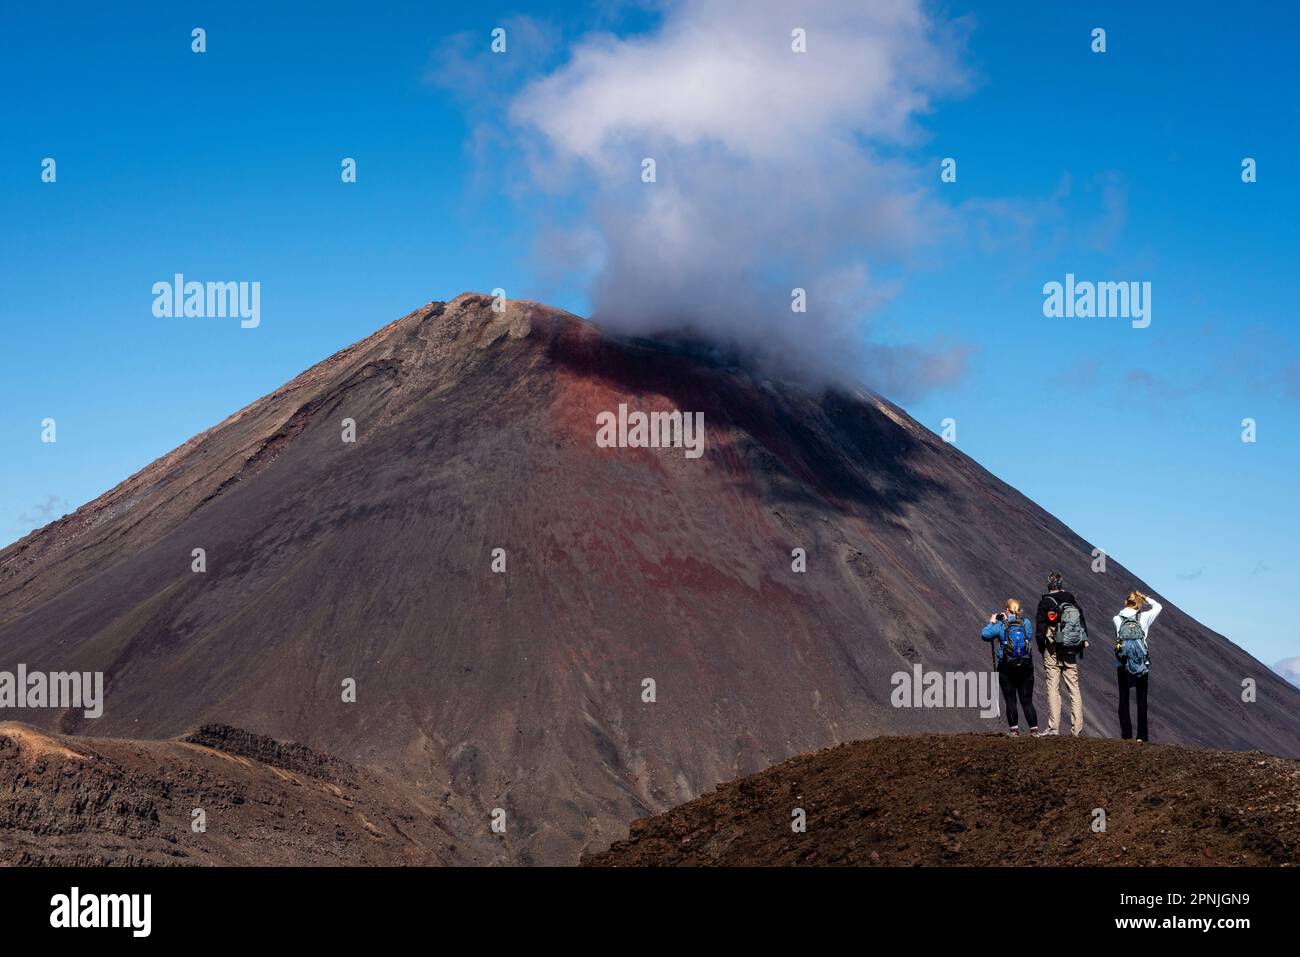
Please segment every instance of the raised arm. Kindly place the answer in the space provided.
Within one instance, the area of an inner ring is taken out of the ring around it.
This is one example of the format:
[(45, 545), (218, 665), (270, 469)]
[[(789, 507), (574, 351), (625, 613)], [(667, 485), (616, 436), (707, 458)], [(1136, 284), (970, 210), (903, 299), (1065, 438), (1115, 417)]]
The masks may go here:
[(1144, 633), (1148, 632), (1151, 625), (1163, 609), (1162, 604), (1152, 597), (1146, 596), (1150, 607), (1146, 610), (1141, 612), (1139, 618)]

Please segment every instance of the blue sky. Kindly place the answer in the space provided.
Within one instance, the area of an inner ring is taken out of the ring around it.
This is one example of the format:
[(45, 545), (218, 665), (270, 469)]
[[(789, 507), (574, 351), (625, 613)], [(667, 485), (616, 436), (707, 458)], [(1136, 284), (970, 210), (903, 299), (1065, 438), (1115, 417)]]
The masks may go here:
[[(589, 273), (536, 255), (547, 223), (583, 219), (582, 198), (536, 190), (504, 112), (523, 86), (566, 65), (575, 44), (599, 29), (631, 41), (663, 29), (660, 11), (638, 4), (386, 4), (376, 9), (321, 2), (305, 15), (259, 3), (9, 7), (0, 17), (7, 50), (0, 60), (0, 332), (0, 545), (69, 511), (318, 360), (426, 301), (497, 287), (587, 314)], [(1292, 172), (1300, 110), (1294, 43), (1300, 13), (1273, 3), (1179, 4), (1177, 15), (1133, 4), (1039, 4), (933, 4), (927, 10), (956, 37), (943, 51), (959, 60), (966, 80), (913, 115), (910, 135), (879, 145), (875, 155), (909, 170), (929, 212), (919, 239), (869, 264), (887, 292), (865, 317), (870, 341), (966, 355), (965, 374), (898, 398), (927, 427), (955, 418), (959, 447), (1151, 582), (1158, 592), (1270, 663), (1300, 653), (1288, 587), (1297, 574), (1300, 370), (1295, 321), (1298, 183)], [(152, 316), (150, 286), (179, 272), (194, 278), (261, 281), (263, 324), (253, 331), (222, 320), (168, 321)], [(1045, 319), (1041, 286), (1070, 272), (1083, 279), (1152, 283), (1152, 326), (1138, 331), (1121, 319)], [(536, 55), (485, 79), (473, 67), (502, 22)], [(358, 159), (358, 183), (340, 183), (341, 157)], [(941, 158), (958, 160), (957, 183), (939, 183)], [(207, 29), (208, 52), (190, 52), (190, 28)], [(40, 442), (40, 421), (57, 419), (58, 443)], [(1255, 157), (1259, 182), (1242, 184), (1239, 164)], [(1107, 29), (1107, 53), (1091, 53), (1089, 32)], [(39, 179), (44, 156), (58, 160), (57, 183)], [(1258, 420), (1258, 442), (1241, 442), (1242, 418)]]

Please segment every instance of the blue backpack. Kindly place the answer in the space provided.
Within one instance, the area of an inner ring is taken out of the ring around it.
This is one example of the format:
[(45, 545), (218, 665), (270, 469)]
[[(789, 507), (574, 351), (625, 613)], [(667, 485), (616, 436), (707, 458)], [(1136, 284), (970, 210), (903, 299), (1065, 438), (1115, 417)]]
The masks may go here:
[(1002, 659), (1005, 663), (1016, 664), (1029, 661), (1031, 656), (1031, 647), (1025, 624), (1025, 620), (1021, 617), (1010, 617), (1005, 620), (1001, 642), (1002, 646)]
[(1136, 616), (1124, 618), (1119, 625), (1115, 647), (1118, 666), (1126, 668), (1128, 674), (1135, 677), (1147, 674), (1149, 670), (1149, 655), (1145, 634)]

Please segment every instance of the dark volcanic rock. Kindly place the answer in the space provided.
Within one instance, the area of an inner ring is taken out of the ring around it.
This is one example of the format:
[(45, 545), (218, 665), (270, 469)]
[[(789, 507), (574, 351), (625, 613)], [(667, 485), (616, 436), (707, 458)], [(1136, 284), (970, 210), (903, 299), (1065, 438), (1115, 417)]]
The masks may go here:
[[(310, 771), (340, 764), (325, 754), (304, 763), (308, 750), (293, 744), (262, 747), (272, 757), (290, 753), (310, 770), (296, 770), (185, 741), (126, 741), (49, 735), (13, 722), (0, 723), (0, 864), (95, 866), (140, 865), (375, 865), (488, 863), (500, 857), (490, 842), (461, 834), (436, 809), (414, 797), (397, 782), (361, 772), (341, 787)], [(238, 741), (254, 736), (228, 728), (226, 738)], [(203, 829), (195, 829), (195, 809), (202, 810)]]
[[(628, 839), (582, 861), (591, 866), (956, 865), (1231, 866), (1293, 866), (1300, 862), (1300, 761), (1247, 753), (1081, 738), (1016, 739), (970, 735), (952, 736), (884, 737), (799, 756), (758, 774), (719, 786), (714, 792), (664, 814), (634, 821)], [(796, 832), (791, 826), (796, 807), (805, 813), (806, 831)]]
[(355, 787), (357, 783), (357, 771), (348, 764), (330, 756), (295, 743), (282, 743), (272, 738), (222, 724), (208, 724), (182, 737), (183, 741), (204, 746), (228, 753), (251, 758), (264, 764), (338, 784), (345, 784)]

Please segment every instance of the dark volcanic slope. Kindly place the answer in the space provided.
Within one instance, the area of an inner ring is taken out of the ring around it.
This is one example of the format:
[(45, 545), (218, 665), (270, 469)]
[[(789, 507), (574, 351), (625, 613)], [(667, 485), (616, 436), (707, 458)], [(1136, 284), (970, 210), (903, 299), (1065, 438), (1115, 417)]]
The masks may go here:
[[(664, 814), (632, 823), (631, 838), (583, 861), (595, 866), (944, 865), (980, 866), (1015, 865), (1294, 865), (1300, 862), (1300, 762), (1262, 755), (1086, 738), (1032, 739), (969, 735), (876, 738), (797, 757), (758, 774), (722, 785), (714, 792)], [(806, 832), (796, 834), (791, 825), (796, 807), (806, 814)], [(1105, 812), (1105, 831), (1094, 830), (1097, 808)]]
[[(477, 836), (467, 838), (427, 804), (414, 804), (408, 792), (390, 782), (324, 755), (224, 726), (207, 726), (183, 740), (144, 742), (48, 735), (18, 723), (3, 722), (0, 733), (0, 863), (87, 866), (130, 865), (377, 865), (483, 863), (499, 857), (497, 850)], [(204, 811), (204, 830), (193, 829), (195, 808)]]
[[(105, 671), (107, 699), (103, 718), (31, 710), (8, 715), (49, 730), (164, 739), (213, 721), (304, 744), (403, 781), (447, 813), (486, 829), (494, 807), (506, 811), (505, 854), (514, 861), (566, 862), (625, 833), (625, 821), (690, 800), (714, 785), (807, 750), (886, 732), (988, 730), (974, 710), (891, 708), (891, 674), (919, 662), (931, 670), (984, 668), (989, 650), (976, 634), (988, 609), (1012, 593), (1030, 599), (1048, 569), (1060, 567), (1099, 624), (1139, 581), (1112, 560), (1106, 575), (1089, 572), (1090, 544), (892, 406), (869, 395), (813, 394), (664, 349), (615, 341), (575, 317), (521, 301), (496, 314), (485, 297), (471, 294), (420, 309), (322, 363), (146, 468), (101, 498), (0, 552), (0, 668)], [(1300, 693), (1242, 651), (1170, 606), (1153, 635), (1155, 739), (1300, 754)], [(703, 411), (708, 450), (694, 461), (677, 450), (597, 449), (594, 418), (622, 403), (641, 409)], [(1089, 732), (1113, 734), (1113, 671), (1104, 636), (1084, 664)], [(808, 572), (791, 572), (793, 548), (807, 549)], [(1245, 677), (1259, 682), (1258, 702), (1240, 701)], [(357, 421), (357, 443), (339, 441), (344, 418)], [(506, 549), (507, 573), (491, 572), (492, 549)], [(207, 573), (191, 572), (191, 551), (206, 549)], [(641, 701), (642, 679), (656, 680), (657, 702)], [(341, 684), (356, 680), (356, 703), (342, 701)]]

